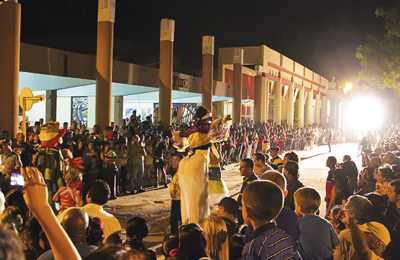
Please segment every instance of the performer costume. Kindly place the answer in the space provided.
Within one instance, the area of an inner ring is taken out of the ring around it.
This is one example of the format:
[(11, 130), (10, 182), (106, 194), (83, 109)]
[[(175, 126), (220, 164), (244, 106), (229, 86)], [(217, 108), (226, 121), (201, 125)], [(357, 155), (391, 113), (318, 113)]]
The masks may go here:
[(213, 142), (225, 141), (229, 135), (230, 122), (226, 118), (222, 119), (216, 120), (211, 123), (211, 116), (208, 112), (207, 115), (197, 119), (194, 126), (184, 131), (172, 131), (174, 145), (179, 151), (183, 151), (190, 146), (192, 149), (186, 157), (181, 160), (178, 171), (179, 177), (179, 182), (181, 190), (181, 202), (182, 224), (193, 223), (201, 224), (206, 216), (210, 215), (209, 198), (209, 178), (208, 174), (209, 154), (209, 149)]
[(215, 165), (210, 164), (209, 167), (209, 195), (210, 197), (209, 204), (212, 205), (218, 204), (224, 197), (229, 197), (229, 191), (225, 183), (221, 177), (221, 169), (219, 164)]
[(42, 172), (46, 184), (48, 189), (48, 201), (54, 212), (57, 213), (57, 209), (55, 208), (55, 204), (52, 199), (54, 195), (60, 187), (64, 186), (63, 175), (63, 158), (60, 147), (57, 147), (59, 142), (62, 143), (62, 136), (64, 136), (66, 129), (59, 129), (59, 122), (50, 122), (42, 125), (41, 128), (40, 137), (43, 147), (39, 148), (35, 161), (34, 166), (37, 167), (40, 172)]
[[(60, 187), (57, 192), (53, 198), (53, 202), (60, 202), (59, 209), (59, 215), (65, 210), (70, 207), (79, 207), (83, 205), (82, 196), (82, 178), (83, 174), (81, 170), (85, 168), (80, 165), (84, 162), (81, 157), (73, 158), (71, 152), (67, 149), (63, 149), (62, 152), (65, 156), (69, 168), (65, 175), (65, 179), (66, 187)], [(77, 197), (80, 199), (77, 202)]]
[(225, 197), (229, 197), (229, 191), (225, 183), (222, 178), (221, 173), (220, 160), (221, 162), (221, 155), (218, 149), (214, 149), (215, 147), (213, 143), (212, 146), (212, 151), (214, 151), (210, 153), (209, 176), (209, 195), (210, 199), (209, 202), (210, 206), (217, 204), (221, 201), (221, 199)]

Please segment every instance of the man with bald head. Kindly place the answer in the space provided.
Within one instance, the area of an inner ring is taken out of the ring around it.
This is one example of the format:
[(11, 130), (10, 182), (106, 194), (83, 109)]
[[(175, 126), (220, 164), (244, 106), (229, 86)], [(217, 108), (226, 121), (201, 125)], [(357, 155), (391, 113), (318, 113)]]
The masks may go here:
[[(88, 255), (99, 248), (97, 246), (89, 245), (87, 242), (87, 236), (89, 232), (89, 217), (87, 213), (83, 209), (79, 208), (72, 208), (65, 213), (61, 223), (64, 229), (70, 238), (77, 250), (81, 257), (83, 258)], [(54, 258), (52, 250), (48, 250), (39, 257), (38, 260), (53, 260)]]

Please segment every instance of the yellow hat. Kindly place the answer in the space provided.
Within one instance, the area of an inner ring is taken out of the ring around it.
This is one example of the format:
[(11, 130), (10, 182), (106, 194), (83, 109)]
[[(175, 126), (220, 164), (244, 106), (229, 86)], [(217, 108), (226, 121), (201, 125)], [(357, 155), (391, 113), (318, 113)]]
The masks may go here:
[(45, 124), (42, 125), (40, 129), (40, 132), (39, 136), (41, 141), (47, 141), (51, 140), (55, 138), (60, 138), (64, 135), (66, 130), (64, 129), (59, 129), (60, 123), (56, 121), (52, 121), (54, 122), (49, 122)]
[(386, 227), (383, 225), (377, 222), (369, 222), (362, 225), (359, 225), (360, 230), (367, 233), (371, 233), (375, 236), (385, 244), (385, 246), (387, 246), (391, 240), (390, 238), (390, 234)]

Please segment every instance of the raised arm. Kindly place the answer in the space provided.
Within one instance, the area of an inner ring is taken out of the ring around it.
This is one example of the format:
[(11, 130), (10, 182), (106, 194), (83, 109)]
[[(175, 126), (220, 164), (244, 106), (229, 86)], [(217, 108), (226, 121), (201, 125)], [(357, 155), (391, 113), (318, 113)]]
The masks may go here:
[(353, 244), (355, 250), (358, 254), (360, 259), (363, 260), (367, 260), (371, 259), (372, 255), (371, 251), (368, 245), (367, 240), (364, 233), (361, 231), (356, 222), (350, 213), (350, 211), (346, 209), (339, 211), (338, 215), (335, 217), (337, 218), (348, 225), (350, 230)]
[(47, 201), (48, 194), (46, 185), (42, 175), (37, 168), (25, 167), (27, 168), (21, 168), (21, 173), (24, 178), (25, 182), (24, 199), (29, 209), (37, 219), (41, 225), (50, 243), (54, 255), (54, 259), (59, 260), (80, 260), (81, 258), (72, 242), (57, 220), (52, 210)]

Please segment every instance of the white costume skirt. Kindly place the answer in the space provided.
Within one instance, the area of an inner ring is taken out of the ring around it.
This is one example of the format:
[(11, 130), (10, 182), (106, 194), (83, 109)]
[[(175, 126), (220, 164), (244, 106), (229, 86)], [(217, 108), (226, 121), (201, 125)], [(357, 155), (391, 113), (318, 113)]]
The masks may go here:
[(201, 224), (210, 213), (209, 200), (208, 174), (209, 152), (208, 150), (196, 150), (194, 154), (190, 156), (190, 154), (180, 161), (178, 172), (179, 174), (179, 181), (181, 193), (181, 208), (182, 224), (194, 223)]

